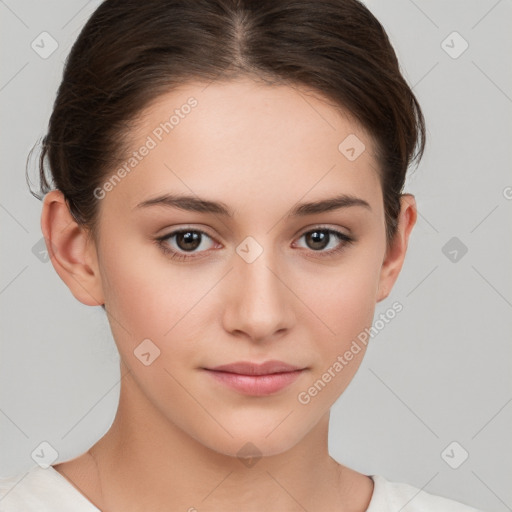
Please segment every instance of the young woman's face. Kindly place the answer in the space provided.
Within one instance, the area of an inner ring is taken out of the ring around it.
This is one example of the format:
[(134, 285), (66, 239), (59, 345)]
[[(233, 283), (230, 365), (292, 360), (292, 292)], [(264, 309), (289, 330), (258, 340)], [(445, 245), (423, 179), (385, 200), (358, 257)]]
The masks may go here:
[[(163, 96), (147, 110), (133, 134), (133, 155), (127, 155), (125, 168), (98, 192), (100, 207), (98, 258), (103, 294), (116, 344), (142, 397), (167, 420), (214, 450), (234, 456), (249, 441), (265, 455), (278, 454), (298, 443), (326, 414), (354, 376), (364, 353), (364, 343), (349, 361), (345, 356), (361, 332), (371, 326), (376, 302), (381, 299), (381, 269), (386, 252), (383, 198), (371, 141), (360, 128), (319, 99), (287, 86), (271, 87), (241, 80), (227, 83), (188, 85)], [(233, 388), (207, 369), (240, 361), (259, 363), (274, 359), (302, 369), (282, 388), (270, 388), (260, 376), (253, 390)], [(301, 204), (328, 201), (344, 194), (361, 202), (327, 210), (301, 208)], [(143, 204), (166, 195), (181, 199), (181, 208), (165, 201)], [(200, 200), (219, 204), (214, 212), (192, 207)]]

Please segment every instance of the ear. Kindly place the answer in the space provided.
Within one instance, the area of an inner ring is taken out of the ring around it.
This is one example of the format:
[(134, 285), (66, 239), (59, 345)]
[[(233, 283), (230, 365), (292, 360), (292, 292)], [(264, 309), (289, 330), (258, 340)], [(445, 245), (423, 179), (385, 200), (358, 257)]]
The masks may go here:
[(415, 198), (412, 194), (402, 194), (400, 199), (401, 203), (401, 208), (398, 226), (396, 233), (390, 246), (387, 250), (381, 269), (379, 284), (377, 295), (377, 302), (379, 302), (388, 296), (401, 270), (407, 249), (409, 236), (416, 222), (417, 216), (417, 210)]
[(84, 304), (92, 306), (102, 305), (104, 301), (103, 291), (99, 271), (96, 249), (93, 239), (89, 236), (91, 232), (77, 223), (70, 212), (63, 193), (59, 190), (54, 190), (47, 193), (44, 198), (41, 219), (41, 227), (48, 251), (49, 256), (56, 271), (75, 297)]

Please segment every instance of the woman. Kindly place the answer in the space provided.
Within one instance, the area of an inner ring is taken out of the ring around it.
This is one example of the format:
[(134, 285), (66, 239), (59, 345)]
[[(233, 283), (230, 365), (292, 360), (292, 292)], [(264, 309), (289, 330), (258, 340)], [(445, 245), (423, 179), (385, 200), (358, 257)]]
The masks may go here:
[(401, 74), (393, 49), (379, 21), (357, 0), (292, 1), (178, 0), (107, 0), (94, 12), (70, 52), (43, 145), (39, 168), (44, 196), (41, 226), (55, 270), (80, 302), (105, 309), (121, 359), (121, 396), (114, 424), (104, 436), (80, 457), (2, 481), (3, 510), (195, 511), (475, 511), (470, 507), (379, 476), (359, 473), (329, 457), (327, 444), (330, 408), (354, 377), (367, 347), (362, 334), (372, 323), (375, 305), (389, 295), (402, 267), (417, 212), (414, 196), (402, 192), (408, 166), (424, 152), (425, 128), (419, 104)]

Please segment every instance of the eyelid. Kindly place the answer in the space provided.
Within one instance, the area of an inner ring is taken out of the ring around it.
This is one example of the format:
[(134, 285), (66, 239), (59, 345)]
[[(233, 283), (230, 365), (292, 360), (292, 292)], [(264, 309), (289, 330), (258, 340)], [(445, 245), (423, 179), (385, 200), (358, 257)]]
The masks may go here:
[[(347, 228), (343, 228), (339, 226), (334, 226), (326, 224), (319, 223), (315, 223), (300, 230), (298, 236), (302, 236), (307, 233), (316, 230), (327, 230), (339, 233), (347, 237), (354, 238), (351, 233), (349, 229)], [(347, 232), (342, 231), (342, 229), (345, 229)]]
[(214, 235), (210, 234), (207, 227), (203, 227), (203, 225), (199, 224), (193, 225), (183, 224), (179, 224), (174, 226), (168, 226), (160, 231), (165, 231), (165, 234), (157, 235), (159, 238), (163, 238), (168, 237), (179, 232), (188, 230), (200, 232), (205, 234), (214, 239)]

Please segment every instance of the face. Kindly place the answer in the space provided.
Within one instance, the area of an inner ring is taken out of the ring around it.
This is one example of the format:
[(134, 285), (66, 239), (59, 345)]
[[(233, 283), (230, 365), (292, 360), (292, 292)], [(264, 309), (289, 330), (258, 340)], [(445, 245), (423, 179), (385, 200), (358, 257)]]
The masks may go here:
[[(386, 253), (384, 207), (372, 141), (363, 130), (322, 99), (288, 86), (271, 86), (240, 80), (226, 83), (190, 84), (161, 97), (145, 111), (131, 137), (134, 154), (127, 155), (123, 173), (117, 169), (98, 191), (100, 219), (96, 253), (102, 293), (119, 353), (145, 399), (167, 420), (212, 449), (233, 456), (249, 440), (266, 456), (283, 452), (298, 443), (324, 416), (352, 379), (365, 351), (365, 343), (353, 343), (372, 323), (376, 301), (381, 300), (382, 268)], [(252, 388), (234, 388), (219, 374), (207, 369), (240, 361), (259, 363), (275, 359), (301, 369), (284, 385), (278, 378), (238, 378)], [(300, 207), (304, 204), (322, 202), (344, 195), (358, 199), (332, 209)], [(208, 205), (186, 200), (172, 204), (169, 195), (207, 201)]]

